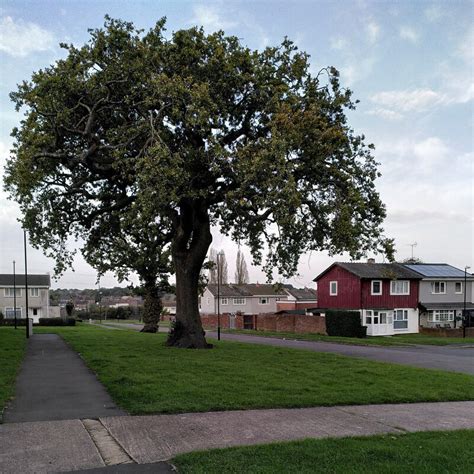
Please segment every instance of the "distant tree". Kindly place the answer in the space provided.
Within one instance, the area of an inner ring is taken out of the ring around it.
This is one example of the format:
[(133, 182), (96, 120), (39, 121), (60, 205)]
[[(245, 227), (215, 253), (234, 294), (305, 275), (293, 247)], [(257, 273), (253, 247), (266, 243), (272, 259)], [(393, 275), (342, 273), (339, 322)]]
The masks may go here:
[(239, 285), (244, 284), (249, 282), (249, 276), (246, 263), (245, 258), (239, 247), (237, 254), (236, 263), (235, 279), (235, 283)]
[(218, 253), (219, 257), (217, 260), (217, 267), (218, 279), (220, 279), (220, 284), (227, 284), (228, 282), (228, 266), (225, 254), (226, 253), (222, 250)]
[[(164, 35), (164, 18), (145, 33), (131, 23), (107, 18), (103, 29), (92, 30), (90, 41), (79, 48), (67, 44), (65, 58), (35, 73), (10, 96), (25, 115), (19, 128), (13, 131), (14, 145), (5, 173), (6, 191), (21, 206), (23, 226), (29, 231), (32, 243), (54, 257), (60, 270), (73, 262), (66, 243), (73, 238), (89, 247), (102, 244), (100, 239), (111, 236), (109, 215), (123, 219), (118, 231), (126, 241), (134, 215), (138, 218), (137, 228), (144, 232), (149, 224), (160, 229), (154, 236), (160, 240), (155, 258), (160, 262), (169, 254), (176, 277), (177, 327), (169, 342), (170, 346), (208, 348), (199, 315), (198, 289), (201, 270), (212, 241), (211, 224), (234, 240), (248, 244), (255, 265), (263, 264), (269, 280), (275, 270), (285, 277), (295, 274), (301, 253), (324, 250), (334, 254), (346, 251), (355, 259), (371, 251), (393, 256), (393, 242), (382, 235), (385, 209), (374, 186), (378, 173), (371, 146), (349, 126), (346, 114), (357, 106), (349, 89), (340, 86), (338, 70), (330, 67), (313, 76), (308, 56), (286, 38), (280, 45), (255, 52), (221, 31), (207, 36), (202, 29), (192, 28)], [(106, 253), (100, 249), (90, 260), (97, 263)], [(110, 244), (111, 252), (118, 253), (116, 245)], [(149, 243), (147, 236), (137, 249)]]
[(217, 284), (217, 253), (216, 251), (212, 246), (209, 251), (208, 260), (208, 283), (211, 284)]
[(415, 257), (414, 257), (410, 257), (405, 259), (400, 263), (409, 264), (420, 264), (424, 262), (419, 258)]
[(73, 313), (74, 308), (75, 306), (72, 300), (71, 300), (67, 302), (65, 306), (66, 312), (68, 317), (71, 317)]

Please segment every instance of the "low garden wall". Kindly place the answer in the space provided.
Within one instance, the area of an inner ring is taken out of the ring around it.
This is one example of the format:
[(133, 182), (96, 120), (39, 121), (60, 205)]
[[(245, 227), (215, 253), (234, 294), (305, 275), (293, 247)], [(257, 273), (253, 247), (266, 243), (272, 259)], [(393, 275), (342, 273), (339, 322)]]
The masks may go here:
[[(420, 327), (418, 331), (422, 334), (438, 337), (444, 337), (463, 338), (463, 328), (432, 328)], [(466, 337), (474, 337), (474, 327), (470, 327), (465, 329), (465, 333)]]
[[(326, 334), (325, 318), (320, 316), (300, 315), (295, 315), (291, 314), (283, 315), (271, 313), (267, 313), (255, 315), (238, 315), (232, 316), (226, 313), (220, 316), (221, 329), (251, 329), (263, 331), (298, 333), (313, 333)], [(213, 314), (201, 314), (201, 321), (205, 329), (217, 329), (217, 315)]]

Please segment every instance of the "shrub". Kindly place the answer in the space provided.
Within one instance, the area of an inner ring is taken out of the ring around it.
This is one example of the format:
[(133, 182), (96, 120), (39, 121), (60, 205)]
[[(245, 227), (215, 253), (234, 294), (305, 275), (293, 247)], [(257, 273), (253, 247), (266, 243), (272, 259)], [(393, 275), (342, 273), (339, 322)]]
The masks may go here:
[(39, 321), (39, 325), (42, 326), (75, 326), (76, 322), (77, 321), (73, 318), (61, 319), (63, 318), (40, 318)]
[(360, 312), (356, 311), (330, 310), (326, 312), (326, 331), (329, 336), (352, 337), (360, 337), (358, 338), (366, 337), (366, 327), (361, 325), (361, 317)]

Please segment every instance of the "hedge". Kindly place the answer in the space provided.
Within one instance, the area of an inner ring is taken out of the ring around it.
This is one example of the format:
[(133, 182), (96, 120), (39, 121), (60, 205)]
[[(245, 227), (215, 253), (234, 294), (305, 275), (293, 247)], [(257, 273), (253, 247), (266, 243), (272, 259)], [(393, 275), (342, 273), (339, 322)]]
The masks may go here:
[(68, 318), (64, 319), (60, 318), (39, 318), (39, 326), (75, 326), (76, 322), (75, 318)]
[(332, 310), (328, 310), (326, 313), (326, 331), (329, 336), (350, 337), (357, 337), (361, 338), (366, 337), (367, 328), (361, 324), (361, 317), (360, 312), (356, 311)]

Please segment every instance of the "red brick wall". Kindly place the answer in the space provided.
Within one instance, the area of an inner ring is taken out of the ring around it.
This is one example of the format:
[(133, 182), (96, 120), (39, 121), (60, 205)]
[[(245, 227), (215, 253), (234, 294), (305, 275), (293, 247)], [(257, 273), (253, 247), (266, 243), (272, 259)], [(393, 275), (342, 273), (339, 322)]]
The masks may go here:
[[(283, 332), (296, 333), (319, 333), (326, 334), (325, 318), (320, 316), (292, 315), (277, 315), (272, 313), (253, 315), (254, 329), (261, 331)], [(201, 319), (204, 329), (217, 329), (217, 315), (213, 314), (202, 314)], [(235, 329), (243, 329), (244, 325), (244, 315), (237, 315), (235, 318)], [(221, 317), (221, 329), (229, 329), (229, 315), (224, 313)]]
[[(423, 334), (436, 337), (446, 337), (463, 338), (463, 328), (432, 328), (420, 327), (419, 330), (420, 333)], [(474, 337), (474, 328), (466, 328), (466, 337)]]

